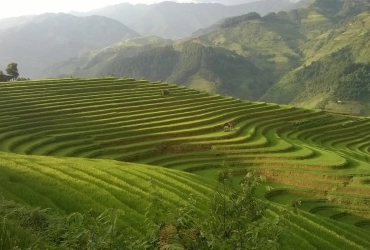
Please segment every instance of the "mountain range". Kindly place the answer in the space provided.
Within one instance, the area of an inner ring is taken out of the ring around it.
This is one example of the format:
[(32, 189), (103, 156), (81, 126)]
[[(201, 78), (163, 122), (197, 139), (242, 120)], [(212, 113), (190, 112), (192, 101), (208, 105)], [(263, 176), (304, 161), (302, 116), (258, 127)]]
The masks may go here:
[(245, 4), (229, 6), (218, 4), (201, 4), (166, 2), (151, 5), (139, 4), (135, 5), (127, 4), (120, 4), (84, 13), (74, 13), (75, 15), (61, 13), (57, 14), (47, 13), (35, 16), (28, 16), (0, 19), (0, 69), (4, 69), (9, 62), (17, 62), (22, 76), (33, 78), (38, 78), (48, 75), (47, 68), (53, 65), (96, 49), (101, 49), (128, 38), (138, 37), (149, 34), (164, 37), (182, 37), (189, 36), (194, 32), (226, 17), (246, 13), (253, 10), (258, 10), (262, 12), (292, 8), (296, 5), (287, 0), (261, 0), (261, 1)]

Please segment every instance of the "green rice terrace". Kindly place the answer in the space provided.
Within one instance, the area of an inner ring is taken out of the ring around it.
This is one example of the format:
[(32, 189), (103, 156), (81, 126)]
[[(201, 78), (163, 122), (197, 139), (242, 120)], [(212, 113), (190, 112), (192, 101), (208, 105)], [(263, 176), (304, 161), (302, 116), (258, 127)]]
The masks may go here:
[[(290, 214), (289, 221), (290, 234), (282, 249), (370, 249), (370, 119), (363, 117), (354, 117), (281, 105), (245, 101), (201, 92), (172, 84), (142, 80), (109, 78), (95, 79), (68, 78), (34, 81), (2, 83), (0, 89), (0, 194), (7, 200), (35, 207), (50, 208), (61, 213), (85, 212), (92, 208), (101, 212), (108, 208), (122, 209), (123, 217), (119, 224), (130, 229), (133, 235), (140, 235), (145, 209), (149, 204), (152, 180), (156, 180), (158, 188), (165, 198), (164, 203), (170, 207), (176, 207), (185, 203), (191, 193), (203, 202), (211, 191), (216, 174), (226, 164), (232, 169), (236, 180), (250, 171), (255, 170), (266, 177), (270, 192), (263, 185), (257, 188), (255, 195), (270, 205), (267, 213), (273, 214), (293, 204), (298, 204), (299, 214)], [(206, 207), (205, 203), (199, 202), (200, 211)]]

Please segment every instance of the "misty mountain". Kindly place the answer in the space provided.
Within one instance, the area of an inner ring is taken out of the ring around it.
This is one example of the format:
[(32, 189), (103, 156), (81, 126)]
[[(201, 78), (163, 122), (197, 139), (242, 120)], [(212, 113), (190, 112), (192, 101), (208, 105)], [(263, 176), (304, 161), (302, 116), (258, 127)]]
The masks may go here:
[(77, 55), (86, 53), (91, 50), (98, 49), (105, 47), (120, 40), (132, 37), (139, 36), (139, 34), (131, 30), (121, 23), (115, 20), (100, 16), (78, 17), (66, 14), (45, 14), (36, 17), (32, 21), (25, 24), (2, 30), (0, 34), (0, 69), (4, 69), (9, 62), (17, 62), (21, 76), (36, 78), (41, 76), (41, 72), (47, 67), (58, 62), (66, 60)]
[(207, 27), (215, 23), (221, 19), (228, 17), (236, 16), (252, 12), (257, 12), (263, 15), (271, 12), (275, 12), (283, 10), (289, 10), (301, 6), (293, 3), (289, 0), (262, 0), (260, 1), (237, 5), (230, 5), (226, 6), (221, 4), (207, 3), (196, 4), (192, 3), (185, 3), (165, 2), (150, 5), (140, 4), (134, 5), (126, 3), (110, 6), (104, 8), (82, 13), (80, 12), (72, 12), (72, 14), (79, 16), (99, 15), (108, 17), (119, 21), (136, 31), (142, 35), (154, 35), (165, 38), (178, 39), (189, 36), (196, 31)]
[(0, 30), (1, 30), (13, 27), (15, 26), (22, 25), (28, 22), (33, 20), (36, 16), (37, 15), (29, 15), (25, 16), (20, 16), (16, 17), (4, 18), (0, 19)]

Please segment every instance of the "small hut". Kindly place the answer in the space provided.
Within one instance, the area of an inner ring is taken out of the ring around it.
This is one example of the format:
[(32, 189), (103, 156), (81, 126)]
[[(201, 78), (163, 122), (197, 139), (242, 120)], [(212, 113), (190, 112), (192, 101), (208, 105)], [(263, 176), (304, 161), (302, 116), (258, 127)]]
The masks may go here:
[(161, 91), (161, 95), (164, 96), (168, 96), (170, 93), (168, 89), (162, 89)]
[(225, 132), (231, 132), (233, 130), (234, 126), (235, 125), (231, 122), (229, 121), (225, 123), (222, 125), (222, 126)]
[(13, 79), (15, 77), (11, 76), (2, 74), (0, 74), (0, 82), (7, 82)]

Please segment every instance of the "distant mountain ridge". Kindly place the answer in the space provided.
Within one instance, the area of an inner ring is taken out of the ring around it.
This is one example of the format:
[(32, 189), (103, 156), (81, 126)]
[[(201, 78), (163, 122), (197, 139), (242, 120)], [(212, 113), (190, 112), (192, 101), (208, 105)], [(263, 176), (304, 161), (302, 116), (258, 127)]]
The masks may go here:
[(96, 49), (100, 49), (123, 39), (139, 36), (140, 35), (119, 22), (115, 20), (100, 16), (78, 17), (66, 14), (46, 14), (35, 17), (31, 22), (3, 30), (0, 34), (0, 69), (4, 69), (9, 62), (17, 62), (21, 76), (33, 78), (40, 77), (40, 73), (47, 67), (51, 65), (82, 53), (86, 53), (91, 50)]
[(99, 15), (108, 17), (119, 21), (144, 36), (149, 35), (155, 35), (163, 38), (178, 39), (188, 37), (194, 32), (198, 30), (209, 26), (224, 18), (246, 14), (250, 12), (257, 12), (263, 15), (271, 12), (275, 12), (283, 10), (288, 10), (300, 7), (304, 1), (297, 3), (293, 3), (289, 0), (261, 0), (244, 4), (226, 6), (221, 4), (207, 3), (179, 3), (167, 1), (161, 3), (148, 5), (144, 4), (140, 4), (134, 5), (126, 3), (119, 4), (87, 12), (71, 12), (71, 14), (78, 16)]

